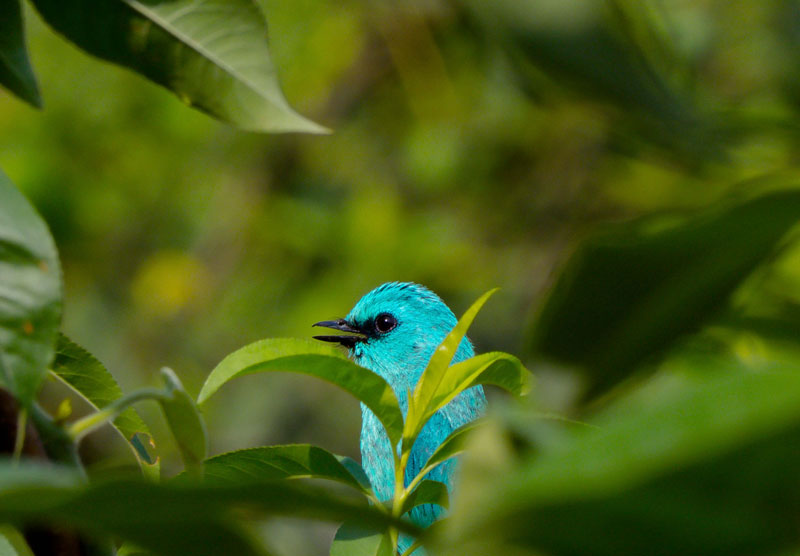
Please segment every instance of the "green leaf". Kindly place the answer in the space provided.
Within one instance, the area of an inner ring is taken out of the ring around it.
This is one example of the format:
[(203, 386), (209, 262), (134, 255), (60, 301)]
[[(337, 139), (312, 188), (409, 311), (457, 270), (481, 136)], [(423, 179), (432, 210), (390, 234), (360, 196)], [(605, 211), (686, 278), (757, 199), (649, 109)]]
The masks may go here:
[(35, 556), (21, 532), (14, 527), (7, 525), (0, 525), (0, 556)]
[(19, 0), (0, 0), (0, 55), (0, 84), (23, 100), (38, 108), (42, 108), (42, 101), (28, 56), (25, 44), (24, 31), (24, 24)]
[(445, 338), (433, 354), (425, 370), (418, 381), (410, 400), (405, 425), (403, 431), (403, 451), (409, 451), (427, 419), (433, 413), (428, 411), (436, 394), (445, 378), (452, 360), (467, 331), (477, 314), (488, 299), (498, 289), (493, 289), (483, 294), (464, 314), (453, 329)]
[(770, 194), (738, 205), (713, 209), (688, 218), (650, 219), (620, 226), (612, 231), (590, 238), (581, 245), (559, 276), (536, 321), (529, 347), (532, 352), (585, 368), (591, 375), (591, 393), (598, 393), (624, 379), (639, 366), (665, 352), (685, 335), (695, 331), (710, 320), (727, 301), (731, 294), (756, 267), (770, 257), (784, 236), (800, 219), (800, 191), (790, 190)]
[(440, 444), (426, 462), (421, 473), (426, 474), (436, 466), (464, 451), (465, 447), (465, 442), (472, 431), (481, 424), (477, 421), (472, 421), (456, 429)]
[(163, 412), (180, 451), (187, 472), (194, 473), (200, 473), (207, 454), (207, 434), (205, 424), (193, 399), (185, 391), (179, 379), (171, 369), (163, 367), (161, 373), (167, 387), (168, 395), (159, 399)]
[(391, 441), (395, 444), (399, 441), (402, 433), (403, 419), (397, 400), (391, 387), (378, 375), (348, 360), (334, 347), (309, 340), (276, 338), (263, 340), (248, 345), (228, 355), (209, 375), (198, 397), (198, 403), (202, 404), (226, 382), (235, 377), (261, 372), (290, 372), (310, 375), (326, 380), (350, 393), (372, 410), (384, 426)]
[(435, 413), (466, 389), (481, 384), (490, 384), (501, 387), (516, 395), (523, 395), (529, 392), (532, 375), (517, 358), (509, 354), (501, 352), (489, 352), (471, 358), (449, 367), (430, 397), (425, 408), (421, 410), (420, 422), (425, 423)]
[(401, 515), (404, 515), (419, 505), (428, 504), (436, 504), (444, 508), (449, 508), (449, 495), (446, 485), (438, 481), (426, 479), (421, 481), (409, 495), (404, 502), (401, 509)]
[(393, 552), (391, 540), (388, 533), (377, 533), (373, 531), (361, 528), (345, 523), (338, 529), (330, 550), (330, 556), (393, 556)]
[(158, 484), (143, 480), (111, 480), (89, 485), (81, 484), (79, 475), (54, 466), (15, 465), (3, 461), (0, 465), (0, 521), (17, 524), (40, 523), (70, 527), (92, 535), (111, 535), (139, 546), (143, 549), (164, 555), (187, 554), (206, 556), (223, 554), (254, 555), (266, 553), (251, 536), (244, 532), (233, 518), (241, 509), (260, 517), (279, 516), (330, 521), (349, 521), (365, 529), (381, 532), (391, 525), (411, 534), (419, 534), (418, 528), (390, 517), (383, 509), (369, 505), (361, 498), (346, 497), (324, 488), (295, 481), (242, 480), (234, 484), (209, 484), (193, 481)]
[(299, 115), (290, 108), (281, 92), (268, 47), (266, 21), (258, 6), (251, 0), (175, 0), (156, 2), (141, 0), (78, 0), (67, 3), (57, 0), (32, 0), (42, 17), (55, 29), (86, 51), (101, 58), (132, 69), (153, 81), (170, 89), (184, 102), (220, 119), (247, 130), (277, 132), (293, 131), (319, 133), (328, 131)]
[(365, 494), (371, 492), (369, 488), (365, 488), (357, 477), (340, 461), (339, 457), (321, 448), (305, 444), (272, 446), (244, 449), (223, 454), (207, 459), (204, 463), (204, 476), (207, 481), (223, 484), (234, 484), (243, 480), (258, 478), (263, 480), (309, 478), (332, 480), (349, 486)]
[(11, 391), (22, 405), (29, 406), (35, 397), (53, 356), (61, 314), (62, 287), (60, 266), (55, 246), (46, 225), (30, 204), (0, 170), (0, 383)]
[(730, 365), (708, 365), (709, 377), (699, 382), (669, 377), (619, 401), (591, 421), (596, 427), (577, 428), (555, 445), (541, 447), (512, 471), (489, 479), (483, 497), (452, 513), (460, 522), (456, 529), (466, 542), (453, 544), (453, 553), (462, 553), (471, 542), (511, 542), (535, 553), (599, 555), (669, 554), (756, 555), (777, 554), (798, 547), (800, 540), (794, 517), (800, 500), (800, 486), (795, 477), (800, 460), (800, 368), (732, 369)]
[[(83, 348), (62, 334), (59, 335), (55, 359), (52, 366), (53, 373), (97, 409), (101, 409), (123, 396), (122, 392), (113, 377), (99, 360)], [(130, 406), (113, 420), (114, 427), (127, 441), (144, 471), (156, 463), (146, 453), (141, 450), (143, 444), (152, 442), (150, 430), (135, 410)], [(157, 474), (157, 466), (153, 471)]]

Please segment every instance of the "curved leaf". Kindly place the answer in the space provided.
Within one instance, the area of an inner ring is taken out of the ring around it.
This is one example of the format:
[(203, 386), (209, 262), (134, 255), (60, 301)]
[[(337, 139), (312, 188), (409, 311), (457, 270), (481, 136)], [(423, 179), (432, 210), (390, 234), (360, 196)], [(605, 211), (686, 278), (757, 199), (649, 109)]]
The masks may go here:
[(360, 528), (345, 522), (338, 530), (331, 546), (330, 552), (330, 556), (393, 556), (394, 552), (392, 548), (391, 539), (387, 533), (382, 533)]
[[(59, 334), (55, 358), (52, 367), (53, 373), (97, 409), (101, 409), (122, 396), (122, 391), (104, 365), (85, 349), (73, 342), (63, 334)], [(139, 446), (142, 441), (152, 442), (150, 430), (135, 410), (131, 406), (114, 418), (113, 425), (128, 442), (143, 469), (148, 470), (155, 464), (141, 453)], [(157, 473), (158, 467), (153, 470)]]
[(320, 133), (326, 129), (302, 117), (290, 108), (280, 89), (268, 48), (266, 20), (253, 0), (175, 0), (156, 2), (144, 0), (79, 0), (67, 3), (60, 0), (33, 0), (34, 5), (49, 24), (87, 52), (104, 59), (130, 68), (176, 93), (182, 101), (213, 116), (248, 130), (277, 132), (292, 131)]
[(404, 515), (419, 505), (428, 504), (436, 504), (444, 508), (449, 508), (449, 496), (446, 484), (433, 480), (426, 479), (421, 481), (403, 503), (400, 515)]
[(45, 223), (29, 203), (4, 174), (0, 170), (0, 382), (9, 389), (22, 405), (29, 406), (36, 395), (52, 359), (60, 320), (62, 295), (61, 272), (56, 248)]
[(278, 338), (258, 341), (242, 348), (227, 356), (209, 375), (198, 397), (198, 403), (202, 404), (226, 382), (235, 377), (253, 373), (281, 371), (311, 375), (332, 383), (349, 392), (373, 411), (385, 428), (391, 441), (395, 444), (399, 441), (402, 433), (403, 419), (397, 400), (391, 387), (378, 375), (348, 360), (336, 348), (308, 340), (285, 338)]
[(404, 450), (410, 450), (414, 441), (427, 420), (426, 409), (430, 406), (432, 398), (444, 379), (453, 358), (468, 329), (479, 311), (491, 295), (498, 290), (494, 289), (483, 294), (464, 314), (453, 329), (445, 338), (433, 354), (425, 370), (418, 381), (410, 400), (403, 434)]
[(23, 100), (38, 108), (42, 107), (42, 102), (36, 81), (29, 60), (25, 44), (22, 12), (19, 0), (0, 0), (0, 55), (0, 84)]
[(531, 374), (522, 364), (519, 359), (509, 354), (501, 352), (488, 352), (458, 363), (449, 367), (429, 399), (427, 407), (420, 409), (420, 419), (423, 424), (435, 413), (463, 391), (479, 384), (490, 384), (501, 387), (516, 395), (524, 395), (530, 390)]
[(470, 433), (481, 424), (479, 421), (472, 421), (460, 427), (452, 432), (436, 449), (426, 462), (422, 469), (421, 473), (426, 474), (433, 468), (443, 462), (463, 452), (465, 447), (465, 442)]
[(178, 446), (187, 471), (193, 473), (199, 473), (202, 468), (202, 463), (207, 454), (207, 434), (205, 424), (194, 401), (185, 391), (180, 381), (171, 369), (163, 367), (161, 373), (167, 387), (168, 396), (159, 400), (169, 426)]
[(256, 478), (262, 480), (308, 478), (332, 480), (349, 486), (361, 492), (367, 493), (371, 490), (364, 487), (360, 481), (341, 461), (339, 457), (319, 447), (306, 444), (271, 446), (245, 449), (226, 453), (207, 459), (204, 463), (204, 476), (206, 480), (223, 484), (239, 482)]

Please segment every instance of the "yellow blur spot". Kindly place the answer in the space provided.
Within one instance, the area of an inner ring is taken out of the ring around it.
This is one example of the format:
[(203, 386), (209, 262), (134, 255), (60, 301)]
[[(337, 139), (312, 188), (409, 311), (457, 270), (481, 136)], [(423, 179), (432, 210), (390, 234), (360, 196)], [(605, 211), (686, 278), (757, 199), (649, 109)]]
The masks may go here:
[(189, 310), (202, 302), (207, 297), (210, 290), (210, 274), (207, 268), (197, 259), (189, 254), (177, 251), (163, 251), (153, 255), (142, 264), (132, 283), (132, 296), (135, 307), (147, 316), (159, 318), (170, 318), (185, 310)]

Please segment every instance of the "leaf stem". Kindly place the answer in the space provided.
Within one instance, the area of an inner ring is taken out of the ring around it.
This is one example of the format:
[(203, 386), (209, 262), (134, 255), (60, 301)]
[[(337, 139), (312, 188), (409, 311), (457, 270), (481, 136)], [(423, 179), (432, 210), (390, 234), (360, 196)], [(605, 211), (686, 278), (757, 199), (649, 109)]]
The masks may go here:
[(13, 461), (16, 465), (20, 461), (24, 445), (27, 427), (27, 423), (28, 411), (25, 407), (21, 407), (18, 413), (14, 447), (13, 454)]
[(76, 443), (85, 435), (95, 430), (109, 421), (114, 419), (127, 408), (135, 403), (144, 400), (161, 400), (169, 398), (169, 394), (165, 391), (151, 388), (147, 388), (133, 392), (118, 399), (101, 409), (71, 424), (66, 430)]

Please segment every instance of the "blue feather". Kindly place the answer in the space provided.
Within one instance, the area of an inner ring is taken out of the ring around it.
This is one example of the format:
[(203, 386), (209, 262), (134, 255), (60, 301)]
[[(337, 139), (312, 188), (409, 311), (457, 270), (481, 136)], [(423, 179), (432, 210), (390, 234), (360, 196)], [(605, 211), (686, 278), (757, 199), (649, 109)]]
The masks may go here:
[[(405, 416), (409, 397), (436, 348), (457, 323), (455, 315), (436, 294), (419, 284), (392, 282), (380, 286), (363, 296), (344, 319), (348, 325), (366, 332), (366, 340), (355, 343), (349, 350), (354, 361), (378, 374), (388, 382), (395, 393)], [(485, 410), (486, 402), (482, 387), (476, 386), (462, 393), (434, 415), (424, 427), (412, 449), (405, 475), (406, 486), (419, 473), (430, 455), (453, 430), (479, 417)], [(390, 442), (381, 424), (372, 412), (362, 404), (362, 427), (360, 441), (362, 464), (380, 500), (389, 500), (394, 494), (394, 466)], [(442, 515), (444, 510), (438, 505), (429, 504), (416, 507), (411, 513), (412, 521), (423, 527), (427, 527)], [(426, 478), (443, 482), (451, 494), (456, 461), (451, 459), (430, 472)], [(452, 362), (459, 362), (474, 356), (474, 350), (468, 339), (464, 337)], [(377, 330), (375, 320), (379, 315), (390, 315), (397, 323), (389, 332), (381, 333)], [(401, 553), (411, 544), (412, 540), (401, 536), (399, 549)], [(415, 556), (423, 555), (423, 550), (414, 551)]]

